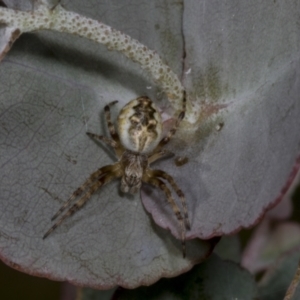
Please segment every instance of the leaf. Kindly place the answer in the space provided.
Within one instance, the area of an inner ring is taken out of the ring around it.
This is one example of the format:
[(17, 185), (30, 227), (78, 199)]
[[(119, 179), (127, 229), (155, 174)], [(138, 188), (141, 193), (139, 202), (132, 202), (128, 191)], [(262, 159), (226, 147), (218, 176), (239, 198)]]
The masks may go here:
[[(289, 286), (292, 281), (296, 271), (298, 265), (299, 259), (299, 247), (294, 251), (289, 253), (283, 256), (264, 276), (261, 281), (259, 288), (259, 299), (264, 300), (279, 300), (283, 299)], [(298, 286), (293, 297), (290, 299), (295, 300), (299, 299), (300, 295), (300, 290), (299, 286)]]
[[(113, 109), (113, 116), (127, 101), (145, 93), (146, 86), (152, 85), (137, 67), (121, 57), (85, 40), (56, 33), (23, 34), (0, 66), (1, 104), (1, 148), (1, 212), (0, 229), (1, 257), (10, 266), (34, 275), (46, 276), (56, 280), (67, 280), (75, 284), (100, 288), (108, 288), (118, 285), (131, 288), (144, 284), (151, 284), (163, 276), (168, 277), (177, 275), (191, 268), (195, 263), (204, 260), (212, 250), (214, 243), (196, 240), (187, 244), (188, 259), (182, 259), (181, 243), (164, 230), (154, 224), (150, 215), (146, 213), (138, 195), (133, 197), (119, 193), (119, 182), (114, 182), (100, 190), (95, 196), (90, 199), (86, 206), (66, 221), (45, 240), (41, 239), (52, 224), (50, 218), (77, 187), (81, 185), (90, 174), (102, 166), (116, 161), (109, 149), (92, 141), (84, 132), (89, 131), (99, 134), (107, 134), (103, 112), (104, 105), (116, 99), (121, 103)], [(104, 12), (104, 7), (100, 5), (98, 9), (84, 5), (82, 11), (100, 19), (101, 15), (93, 15), (94, 12)], [(141, 5), (140, 11), (150, 9)], [(154, 87), (149, 95), (156, 93)], [(153, 12), (147, 18), (153, 18)], [(122, 10), (120, 6), (118, 16)]]
[(36, 4), (41, 0), (22, 0), (24, 1), (16, 0), (3, 0), (4, 4), (9, 8), (12, 8), (18, 10), (23, 10), (25, 11), (32, 10), (34, 5)]
[[(295, 176), (300, 165), (300, 140), (299, 63), (299, 36), (296, 32), (300, 29), (293, 20), (299, 19), (298, 1), (282, 7), (278, 2), (265, 2), (258, 5), (252, 1), (208, 2), (190, 1), (184, 4), (183, 21), (183, 29), (186, 53), (184, 82), (194, 109), (201, 109), (201, 116), (188, 116), (195, 124), (183, 124), (170, 147), (176, 151), (177, 157), (188, 162), (180, 167), (174, 164), (162, 162), (157, 165), (171, 174), (182, 189), (187, 199), (192, 223), (192, 230), (188, 232), (188, 238), (198, 237), (206, 239), (217, 235), (230, 234), (253, 225), (259, 220), (267, 209), (279, 202)], [(169, 219), (160, 217), (171, 213), (170, 208), (155, 205), (162, 195), (157, 191), (152, 191), (150, 197), (143, 193), (143, 202), (157, 224), (164, 228), (171, 228), (172, 234), (178, 237), (178, 231)]]
[(274, 223), (273, 225), (269, 220), (264, 220), (257, 228), (254, 233), (252, 238), (246, 248), (243, 256), (242, 265), (247, 269), (253, 274), (259, 272), (266, 269), (276, 261), (282, 254), (287, 252), (296, 247), (294, 246), (300, 245), (300, 240), (299, 236), (300, 232), (300, 227), (298, 223), (294, 222), (282, 222), (278, 224)]
[(8, 52), (15, 41), (20, 35), (21, 33), (19, 29), (17, 28), (12, 27), (8, 27), (2, 24), (1, 26), (0, 24), (0, 61), (4, 58), (7, 53)]
[(7, 7), (12, 8), (16, 10), (22, 10), (27, 11), (31, 10), (32, 11), (42, 4), (47, 6), (50, 8), (52, 8), (60, 2), (60, 0), (3, 0), (3, 1)]
[(116, 290), (116, 287), (115, 289), (105, 290), (100, 291), (89, 288), (80, 288), (82, 289), (77, 288), (80, 290), (77, 290), (77, 296), (76, 300), (109, 300), (113, 299), (113, 296)]
[[(154, 223), (171, 230), (172, 234), (178, 237), (178, 224), (161, 193), (147, 187), (143, 191), (143, 203), (152, 216), (146, 213), (139, 199), (119, 194), (119, 182), (114, 182), (97, 193), (86, 206), (62, 224), (53, 234), (43, 241), (42, 236), (51, 225), (50, 218), (75, 189), (96, 169), (115, 160), (110, 151), (90, 140), (85, 134), (86, 130), (100, 134), (106, 133), (103, 117), (103, 106), (118, 98), (119, 104), (114, 110), (114, 118), (121, 106), (137, 96), (148, 94), (162, 109), (165, 115), (173, 116), (168, 102), (162, 100), (151, 80), (137, 66), (119, 55), (81, 38), (50, 32), (24, 34), (15, 44), (0, 66), (0, 125), (0, 164), (1, 168), (0, 203), (1, 207), (0, 230), (1, 257), (7, 264), (28, 273), (97, 288), (108, 288), (118, 285), (129, 288), (150, 284), (162, 277), (175, 276), (188, 270), (197, 262), (202, 261), (212, 250), (215, 241), (204, 242), (196, 239), (187, 243), (188, 259), (182, 259), (180, 242)], [(298, 34), (294, 27), (299, 11), (291, 4), (251, 5), (251, 1), (244, 1), (225, 3), (194, 1), (182, 5), (175, 1), (154, 2), (114, 1), (103, 3), (92, 1), (74, 1), (66, 3), (66, 8), (99, 20), (125, 32), (159, 53), (180, 77), (182, 70), (182, 59), (185, 51), (184, 80), (195, 115), (189, 115), (169, 146), (177, 157), (177, 165), (181, 165), (178, 156), (189, 162), (179, 167), (171, 160), (163, 160), (152, 167), (161, 168), (171, 174), (186, 195), (192, 226), (187, 238), (208, 238), (252, 225), (275, 200), (286, 182), (299, 152), (299, 133)], [(274, 22), (279, 13), (282, 18)]]
[(253, 300), (256, 295), (256, 285), (254, 280), (248, 272), (242, 269), (233, 262), (223, 261), (215, 255), (214, 255), (203, 263), (195, 267), (190, 271), (176, 278), (168, 279), (163, 279), (156, 283), (150, 287), (141, 287), (134, 290), (121, 290), (115, 294), (114, 299), (123, 300), (139, 299), (152, 300), (156, 299), (163, 300), (197, 299), (224, 300), (236, 299)]
[(263, 219), (258, 226), (254, 229), (250, 239), (248, 239), (247, 244), (244, 249), (241, 261), (242, 266), (253, 274), (261, 272), (274, 264), (279, 257), (283, 254), (293, 249), (296, 245), (300, 245), (300, 227), (298, 223), (289, 221), (287, 220), (291, 218), (292, 212), (298, 210), (293, 205), (292, 198), (298, 185), (299, 185), (300, 172), (298, 172), (291, 186), (281, 201), (273, 208), (266, 213)]
[(241, 259), (241, 244), (238, 235), (235, 235), (231, 236), (223, 236), (220, 241), (214, 249), (214, 253), (218, 255), (221, 259), (225, 260), (229, 260), (234, 262), (239, 263)]

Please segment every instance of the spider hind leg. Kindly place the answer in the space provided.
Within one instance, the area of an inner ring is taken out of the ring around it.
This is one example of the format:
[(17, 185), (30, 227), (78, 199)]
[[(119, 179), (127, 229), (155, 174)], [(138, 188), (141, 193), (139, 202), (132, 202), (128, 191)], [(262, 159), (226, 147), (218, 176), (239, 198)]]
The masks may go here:
[(89, 178), (78, 188), (75, 190), (69, 198), (61, 207), (57, 212), (51, 219), (51, 221), (55, 220), (71, 203), (74, 199), (82, 194), (95, 180), (109, 171), (111, 167), (108, 165), (109, 166), (105, 166), (99, 169), (95, 172), (91, 174)]
[(183, 256), (185, 259), (186, 255), (186, 246), (185, 239), (186, 241), (185, 235), (186, 231), (182, 215), (172, 195), (170, 190), (163, 181), (156, 177), (148, 176), (143, 177), (143, 181), (161, 189), (164, 193), (166, 197), (168, 202), (171, 206), (174, 213), (179, 223), (180, 227), (181, 236), (182, 250)]
[(117, 133), (114, 125), (111, 120), (111, 118), (110, 107), (117, 103), (119, 101), (115, 100), (104, 107), (104, 109), (106, 121), (110, 134), (114, 141), (119, 141), (119, 137)]
[(152, 172), (153, 176), (162, 178), (166, 180), (171, 186), (176, 193), (181, 202), (182, 208), (183, 208), (184, 220), (185, 226), (188, 231), (191, 228), (189, 219), (187, 206), (185, 197), (182, 191), (174, 180), (172, 176), (165, 172), (161, 170), (152, 170)]
[(85, 181), (83, 185), (76, 190), (66, 202), (51, 219), (52, 221), (56, 219), (71, 203), (75, 198), (81, 195), (85, 192), (85, 194), (75, 202), (59, 220), (44, 234), (43, 239), (44, 239), (52, 233), (64, 220), (72, 215), (84, 205), (98, 189), (113, 179), (119, 176), (119, 174), (115, 173), (113, 169), (114, 169), (114, 165), (109, 165), (101, 168), (95, 172)]
[(86, 132), (86, 134), (90, 137), (94, 139), (97, 139), (103, 142), (104, 142), (111, 147), (115, 149), (117, 146), (117, 142), (116, 142), (113, 140), (101, 135), (97, 135), (93, 133), (89, 132)]

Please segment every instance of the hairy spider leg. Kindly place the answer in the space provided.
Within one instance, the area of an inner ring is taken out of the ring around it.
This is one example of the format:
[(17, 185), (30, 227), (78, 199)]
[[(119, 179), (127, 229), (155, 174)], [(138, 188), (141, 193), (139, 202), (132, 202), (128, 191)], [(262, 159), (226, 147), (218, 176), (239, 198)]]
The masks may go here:
[(186, 200), (182, 191), (178, 186), (177, 184), (171, 176), (165, 172), (161, 170), (151, 170), (151, 176), (155, 177), (159, 177), (165, 179), (172, 187), (175, 191), (181, 202), (183, 208), (184, 216), (184, 220), (186, 228), (187, 229), (189, 230), (190, 228), (190, 224), (189, 220), (187, 207)]
[(112, 138), (113, 139), (110, 139), (104, 136), (95, 134), (90, 132), (86, 132), (86, 134), (92, 138), (98, 139), (104, 142), (110, 146), (115, 149), (117, 146), (119, 139), (118, 135), (115, 129), (114, 125), (111, 120), (110, 107), (114, 105), (119, 101), (115, 100), (104, 107), (105, 116), (108, 129)]
[(171, 206), (174, 213), (179, 223), (181, 230), (181, 239), (183, 256), (185, 259), (186, 254), (185, 237), (185, 228), (182, 215), (172, 195), (170, 190), (163, 181), (156, 177), (153, 177), (146, 175), (144, 176), (143, 177), (143, 181), (161, 189), (164, 193), (166, 197), (168, 202)]
[(108, 128), (111, 136), (113, 140), (117, 142), (119, 141), (119, 137), (117, 132), (116, 131), (115, 127), (112, 121), (111, 122), (111, 118), (110, 107), (112, 106), (118, 102), (119, 101), (115, 100), (104, 107), (105, 116)]
[(119, 101), (115, 100), (104, 107), (105, 116), (107, 124), (110, 134), (112, 138), (116, 143), (116, 147), (114, 147), (114, 150), (118, 158), (122, 158), (121, 157), (124, 151), (125, 150), (120, 142), (119, 135), (115, 128), (115, 127), (111, 119), (110, 107), (117, 103)]
[(123, 152), (124, 152), (124, 149), (120, 142), (118, 133), (117, 133), (114, 125), (111, 119), (110, 107), (117, 103), (119, 101), (115, 100), (104, 107), (105, 116), (108, 129), (112, 139), (106, 137), (101, 135), (97, 135), (93, 133), (89, 132), (85, 133), (92, 138), (97, 139), (104, 142), (113, 148), (117, 157), (119, 158), (121, 157)]
[(159, 149), (168, 143), (172, 137), (176, 132), (179, 126), (181, 121), (183, 120), (184, 116), (184, 112), (181, 112), (178, 117), (173, 128), (171, 129), (170, 130), (166, 136), (160, 141), (159, 146), (158, 144)]
[(87, 187), (92, 184), (95, 180), (99, 178), (99, 176), (103, 176), (103, 175), (111, 170), (111, 165), (107, 165), (99, 169), (90, 175), (88, 179), (78, 188), (74, 191), (70, 197), (61, 207), (57, 212), (51, 219), (51, 221), (55, 220), (70, 204), (76, 197), (80, 196)]
[(93, 133), (89, 132), (86, 132), (86, 134), (90, 137), (94, 139), (97, 139), (103, 142), (104, 142), (111, 147), (115, 149), (117, 148), (118, 144), (117, 142), (113, 140), (101, 135), (97, 135)]
[(148, 161), (149, 165), (159, 159), (165, 156), (172, 156), (176, 155), (172, 152), (166, 149), (162, 149), (164, 150), (161, 150), (157, 152), (155, 152), (148, 157)]
[(186, 92), (184, 89), (183, 95), (183, 99), (182, 110), (178, 116), (178, 117), (173, 128), (171, 129), (170, 130), (166, 136), (160, 141), (156, 149), (159, 150), (170, 141), (171, 137), (175, 134), (182, 120), (184, 119), (186, 110)]
[(43, 239), (44, 239), (52, 233), (65, 219), (71, 216), (83, 206), (99, 188), (106, 184), (116, 177), (114, 173), (107, 173), (96, 182), (91, 185), (88, 190), (76, 203), (72, 205), (66, 213), (48, 230), (43, 237)]

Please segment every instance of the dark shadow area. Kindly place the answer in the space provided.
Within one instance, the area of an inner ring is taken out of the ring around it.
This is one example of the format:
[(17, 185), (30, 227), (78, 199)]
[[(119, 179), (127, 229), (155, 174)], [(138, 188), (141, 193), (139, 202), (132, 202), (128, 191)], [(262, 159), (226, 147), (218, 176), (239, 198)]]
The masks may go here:
[[(72, 41), (70, 38), (70, 45), (60, 43), (60, 33), (55, 32), (58, 36), (57, 42), (53, 42), (52, 38), (43, 37), (42, 39), (34, 33), (24, 33), (15, 43), (10, 51), (12, 53), (30, 53), (30, 55), (39, 57), (47, 60), (66, 65), (67, 64), (75, 68), (84, 70), (86, 72), (95, 73), (107, 78), (109, 80), (127, 88), (133, 91), (138, 95), (145, 95), (145, 87), (149, 85), (149, 81), (145, 78), (142, 78), (141, 75), (130, 71), (126, 68), (122, 67), (122, 61), (128, 60), (128, 64), (133, 63), (121, 53), (117, 53), (121, 58), (114, 63), (108, 62), (109, 56), (105, 56), (106, 48), (104, 45), (94, 43), (86, 40), (87, 50), (85, 53), (82, 44), (81, 49), (77, 49), (72, 45)], [(96, 56), (88, 47), (90, 43), (91, 47), (99, 47), (99, 51)], [(104, 58), (99, 58), (102, 54)], [(152, 89), (150, 93), (154, 93)]]
[(1, 299), (20, 300), (37, 300), (41, 299), (46, 300), (60, 300), (61, 288), (62, 283), (53, 281), (43, 278), (35, 277), (15, 270), (5, 265), (4, 263), (0, 262), (0, 289)]

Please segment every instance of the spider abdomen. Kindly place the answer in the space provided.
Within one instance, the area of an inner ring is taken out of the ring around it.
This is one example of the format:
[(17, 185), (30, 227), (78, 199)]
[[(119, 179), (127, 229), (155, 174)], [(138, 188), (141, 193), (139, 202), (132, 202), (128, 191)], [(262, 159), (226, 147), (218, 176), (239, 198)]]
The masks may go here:
[(120, 141), (125, 148), (133, 152), (146, 153), (150, 152), (155, 149), (161, 139), (162, 131), (162, 123), (160, 114), (154, 103), (147, 97), (143, 96), (131, 101), (122, 108), (118, 117), (118, 129)]

